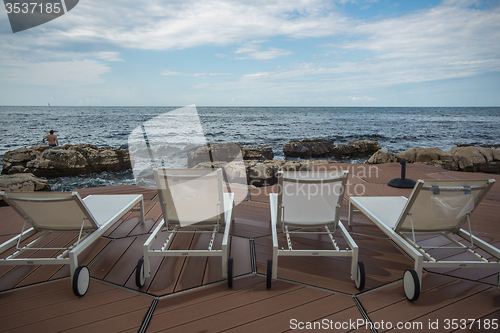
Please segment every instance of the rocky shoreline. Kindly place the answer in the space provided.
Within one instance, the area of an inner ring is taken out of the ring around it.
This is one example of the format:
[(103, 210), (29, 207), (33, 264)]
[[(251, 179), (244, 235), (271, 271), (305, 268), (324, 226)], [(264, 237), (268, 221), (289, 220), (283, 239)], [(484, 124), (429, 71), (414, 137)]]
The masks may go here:
[(6, 152), (3, 156), (2, 160), (3, 164), (2, 174), (31, 173), (38, 177), (58, 177), (71, 176), (109, 171), (113, 172), (126, 170), (131, 168), (131, 164), (129, 152), (123, 149), (106, 147), (99, 147), (89, 144), (82, 144), (70, 145), (68, 144), (63, 146), (51, 147), (44, 145), (35, 146), (27, 148), (22, 148)]
[(449, 152), (444, 151), (438, 148), (414, 148), (395, 154), (383, 149), (381, 149), (371, 156), (365, 163), (368, 164), (377, 164), (406, 161), (408, 163), (416, 163), (436, 166), (446, 170), (454, 171), (473, 172), (480, 172), (485, 173), (500, 174), (500, 149), (471, 146), (465, 146), (461, 145), (452, 148)]
[[(500, 149), (496, 148), (459, 145), (446, 152), (438, 148), (414, 148), (398, 153), (392, 153), (382, 148), (377, 141), (356, 140), (344, 145), (335, 145), (329, 140), (304, 138), (306, 139), (288, 141), (283, 147), (285, 158), (295, 160), (275, 160), (273, 150), (268, 146), (241, 146), (237, 143), (224, 143), (198, 148), (188, 158), (188, 168), (224, 167), (230, 182), (232, 177), (240, 177), (244, 169), (248, 185), (259, 186), (275, 185), (277, 181), (276, 175), (279, 170), (310, 170), (313, 165), (340, 162), (345, 159), (360, 158), (368, 158), (364, 163), (373, 164), (400, 162), (427, 164), (454, 171), (479, 172), (500, 174)], [(27, 191), (50, 190), (47, 181), (37, 177), (62, 177), (98, 173), (105, 171), (115, 172), (131, 169), (130, 155), (126, 149), (103, 147), (87, 144), (57, 146), (51, 147), (44, 145), (18, 149), (4, 153), (2, 175), (0, 179), (0, 190), (9, 191)], [(213, 163), (204, 162), (208, 153), (212, 157)], [(232, 162), (241, 153), (243, 161)]]

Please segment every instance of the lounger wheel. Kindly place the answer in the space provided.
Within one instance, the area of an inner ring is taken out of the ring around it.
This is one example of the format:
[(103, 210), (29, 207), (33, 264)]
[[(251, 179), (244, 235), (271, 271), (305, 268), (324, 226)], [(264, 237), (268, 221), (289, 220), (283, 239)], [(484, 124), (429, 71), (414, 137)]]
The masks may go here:
[(78, 266), (73, 275), (72, 288), (75, 295), (80, 297), (85, 295), (88, 289), (90, 281), (90, 276), (88, 268), (85, 266)]
[(142, 288), (144, 286), (146, 278), (145, 276), (144, 265), (144, 259), (142, 258), (140, 258), (136, 267), (135, 281), (138, 288)]
[(355, 280), (355, 284), (357, 289), (359, 290), (363, 290), (365, 286), (365, 270), (364, 265), (362, 261), (358, 261), (357, 266), (357, 277)]
[(233, 287), (234, 274), (233, 259), (234, 258), (228, 258), (227, 266), (228, 283), (228, 287), (231, 288)]
[(271, 288), (272, 280), (272, 259), (268, 259), (267, 264), (267, 270), (266, 281), (266, 285), (267, 289), (269, 289)]
[(420, 284), (417, 272), (414, 270), (409, 269), (405, 271), (403, 279), (403, 285), (405, 294), (408, 300), (412, 301), (416, 301), (419, 297), (420, 291)]

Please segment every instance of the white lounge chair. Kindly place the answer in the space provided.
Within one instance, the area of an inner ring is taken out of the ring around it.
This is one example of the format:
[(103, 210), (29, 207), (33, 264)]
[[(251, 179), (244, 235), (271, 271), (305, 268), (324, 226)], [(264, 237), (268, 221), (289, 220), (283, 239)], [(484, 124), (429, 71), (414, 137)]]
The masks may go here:
[[(91, 195), (82, 200), (78, 193), (56, 192), (11, 193), (0, 192), (0, 196), (25, 220), (21, 233), (0, 245), (0, 253), (3, 253), (15, 247), (14, 252), (6, 257), (0, 260), (0, 265), (31, 265), (52, 264), (56, 265), (69, 264), (73, 291), (78, 296), (82, 296), (86, 293), (89, 286), (90, 278), (89, 269), (85, 266), (78, 266), (78, 256), (129, 211), (139, 204), (142, 224), (144, 223), (143, 200), (143, 195)], [(35, 247), (38, 243), (52, 233), (67, 233), (78, 233), (78, 240), (72, 245), (66, 248)], [(35, 251), (58, 251), (57, 256), (44, 258), (28, 256)], [(28, 244), (23, 244), (26, 239), (30, 239)], [(27, 224), (31, 226), (27, 231)]]
[[(272, 279), (277, 279), (278, 256), (351, 256), (351, 277), (355, 282), (356, 287), (360, 290), (364, 289), (365, 279), (364, 264), (358, 260), (358, 247), (340, 220), (340, 215), (348, 174), (347, 170), (341, 173), (333, 172), (305, 171), (291, 171), (287, 172), (279, 171), (278, 176), (278, 193), (270, 193), (270, 205), (273, 248), (273, 259), (269, 259), (267, 263), (267, 288), (271, 287)], [(291, 234), (295, 235), (308, 234), (327, 234), (332, 243), (332, 249), (311, 249), (303, 250), (293, 249)], [(338, 226), (349, 248), (341, 249), (336, 242), (334, 236)], [(288, 248), (284, 249), (279, 249), (277, 233), (279, 227), (286, 236)], [(315, 231), (319, 229), (324, 231)]]
[[(233, 209), (234, 193), (223, 193), (223, 177), (221, 169), (214, 170), (210, 169), (172, 169), (160, 168), (153, 171), (158, 190), (159, 199), (163, 215), (163, 219), (152, 233), (143, 246), (143, 257), (139, 261), (136, 268), (136, 285), (140, 288), (145, 285), (145, 281), (150, 275), (150, 257), (155, 256), (173, 257), (206, 256), (220, 256), (222, 260), (222, 276), (228, 279), (229, 288), (233, 286), (233, 259), (229, 257), (229, 236)], [(174, 234), (183, 232), (211, 233), (211, 238), (207, 250), (191, 250), (187, 249), (177, 250), (170, 249)], [(153, 248), (153, 243), (159, 233), (164, 230), (169, 232), (168, 238), (161, 247)], [(213, 248), (216, 235), (223, 226), (224, 230), (221, 249), (217, 250)]]
[[(453, 267), (500, 268), (500, 251), (472, 234), (469, 217), (496, 181), (492, 180), (486, 180), (472, 181), (468, 180), (460, 181), (437, 180), (427, 181), (419, 180), (415, 186), (409, 198), (402, 197), (351, 197), (349, 207), (349, 225), (351, 225), (353, 214), (360, 212), (364, 214), (373, 222), (398, 246), (414, 260), (414, 270), (406, 270), (403, 279), (403, 286), (406, 297), (411, 301), (417, 300), (421, 291), (422, 272), (424, 268)], [(441, 235), (447, 238), (454, 245), (439, 248), (446, 248), (461, 249), (467, 252), (472, 256), (470, 261), (454, 260), (436, 260), (429, 252), (433, 247), (420, 246), (416, 238), (416, 234)], [(475, 250), (475, 246), (494, 257), (489, 261)], [(467, 223), (467, 231), (461, 228)]]

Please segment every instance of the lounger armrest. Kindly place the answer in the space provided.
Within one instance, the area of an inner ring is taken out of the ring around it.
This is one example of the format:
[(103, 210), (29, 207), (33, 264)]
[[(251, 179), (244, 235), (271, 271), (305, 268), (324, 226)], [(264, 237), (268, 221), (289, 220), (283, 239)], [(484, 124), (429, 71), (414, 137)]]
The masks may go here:
[(232, 217), (233, 213), (234, 197), (234, 193), (224, 193), (223, 198), (224, 196), (224, 203), (225, 215), (224, 213), (225, 220), (225, 224), (224, 235), (222, 243), (223, 246), (227, 245), (229, 237), (231, 224)]
[(270, 201), (270, 212), (271, 224), (272, 232), (273, 246), (274, 248), (278, 248), (277, 234), (277, 225), (278, 195), (275, 193), (270, 193), (269, 197)]

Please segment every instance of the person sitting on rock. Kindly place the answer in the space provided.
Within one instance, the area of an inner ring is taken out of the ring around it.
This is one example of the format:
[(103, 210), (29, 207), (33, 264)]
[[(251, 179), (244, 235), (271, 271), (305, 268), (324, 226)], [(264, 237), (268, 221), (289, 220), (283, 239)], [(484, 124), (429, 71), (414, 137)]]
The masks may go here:
[(47, 139), (50, 147), (54, 147), (58, 146), (59, 143), (58, 142), (57, 136), (55, 135), (53, 130), (50, 130), (49, 134), (45, 136), (42, 140), (43, 143), (45, 143), (45, 139)]

